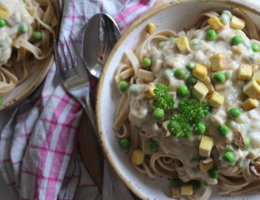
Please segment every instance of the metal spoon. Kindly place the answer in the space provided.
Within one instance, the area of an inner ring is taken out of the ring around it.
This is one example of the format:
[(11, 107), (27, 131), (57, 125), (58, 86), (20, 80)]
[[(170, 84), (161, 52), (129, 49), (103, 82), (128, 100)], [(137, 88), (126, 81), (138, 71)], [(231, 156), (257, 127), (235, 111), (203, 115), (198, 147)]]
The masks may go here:
[[(120, 32), (118, 27), (115, 21), (110, 16), (106, 14), (101, 13), (97, 14), (91, 18), (86, 26), (83, 41), (83, 56), (86, 62), (89, 73), (98, 79), (99, 79), (103, 68), (106, 61), (111, 51), (118, 40), (120, 36)], [(133, 200), (133, 197), (130, 192), (117, 176), (114, 172), (109, 165), (105, 159), (104, 164), (104, 172), (103, 185), (102, 200), (121, 199), (128, 200)]]
[(119, 28), (113, 18), (108, 15), (103, 13), (99, 13), (92, 17), (87, 24), (85, 30), (83, 41), (83, 56), (86, 61), (89, 72), (96, 78), (100, 78), (101, 73), (104, 65), (112, 49), (120, 37), (120, 33)]

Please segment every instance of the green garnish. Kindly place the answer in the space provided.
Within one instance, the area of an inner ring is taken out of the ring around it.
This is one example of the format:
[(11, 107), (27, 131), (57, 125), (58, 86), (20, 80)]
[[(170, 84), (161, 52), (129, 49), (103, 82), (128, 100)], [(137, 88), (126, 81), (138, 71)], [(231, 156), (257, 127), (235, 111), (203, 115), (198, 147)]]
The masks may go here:
[(219, 177), (219, 173), (217, 168), (214, 168), (209, 170), (208, 171), (209, 178), (210, 177), (214, 179), (218, 178)]
[(123, 138), (119, 140), (119, 144), (121, 149), (126, 150), (128, 150), (130, 147), (130, 140), (127, 138)]
[(164, 110), (160, 108), (156, 108), (153, 112), (152, 115), (154, 119), (159, 120), (163, 119), (164, 115)]
[(174, 102), (173, 95), (169, 93), (170, 89), (165, 85), (160, 83), (158, 84), (157, 84), (154, 90), (155, 96), (155, 98), (152, 103), (154, 107), (160, 108), (164, 110), (174, 109)]
[(249, 137), (245, 137), (245, 139), (246, 149), (247, 149), (251, 146), (251, 142)]
[(156, 151), (158, 149), (158, 145), (156, 141), (152, 139), (150, 139), (148, 143), (148, 148), (153, 151)]
[(168, 124), (167, 127), (168, 130), (172, 136), (175, 136), (179, 138), (189, 138), (189, 137), (191, 134), (191, 128), (192, 128), (188, 122), (185, 116), (180, 114), (176, 114), (170, 119)]
[(178, 109), (177, 107), (178, 112), (187, 118), (188, 122), (193, 125), (194, 124), (201, 122), (206, 116), (210, 114), (211, 110), (210, 104), (209, 103), (205, 101), (199, 102), (193, 99), (188, 99), (190, 100), (181, 100), (178, 105)]
[(233, 152), (229, 151), (230, 152), (226, 152), (223, 157), (226, 162), (231, 163), (235, 162), (236, 158), (235, 154)]
[(144, 58), (143, 58), (142, 62), (142, 66), (145, 67), (150, 67), (152, 65), (152, 61), (151, 58), (146, 57)]

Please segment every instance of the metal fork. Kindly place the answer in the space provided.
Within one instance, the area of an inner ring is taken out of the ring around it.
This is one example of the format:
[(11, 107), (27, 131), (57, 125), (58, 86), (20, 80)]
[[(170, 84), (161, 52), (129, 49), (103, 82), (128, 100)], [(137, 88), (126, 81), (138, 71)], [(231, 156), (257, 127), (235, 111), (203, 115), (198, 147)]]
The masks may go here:
[[(54, 41), (54, 50), (55, 60), (60, 76), (62, 84), (65, 90), (69, 95), (80, 103), (87, 114), (91, 123), (93, 129), (97, 136), (98, 132), (97, 127), (95, 120), (95, 115), (91, 105), (90, 96), (90, 89), (89, 74), (85, 67), (85, 63), (76, 45), (70, 37), (72, 48), (70, 48), (68, 43), (64, 38), (64, 47), (66, 47), (68, 53), (68, 57), (65, 52), (65, 48), (63, 48), (59, 51), (58, 45), (56, 41)], [(119, 200), (133, 200), (131, 193), (119, 179), (113, 170), (105, 159), (104, 166), (104, 170), (103, 191), (102, 200), (112, 200), (110, 199)], [(61, 61), (64, 60), (64, 63)]]

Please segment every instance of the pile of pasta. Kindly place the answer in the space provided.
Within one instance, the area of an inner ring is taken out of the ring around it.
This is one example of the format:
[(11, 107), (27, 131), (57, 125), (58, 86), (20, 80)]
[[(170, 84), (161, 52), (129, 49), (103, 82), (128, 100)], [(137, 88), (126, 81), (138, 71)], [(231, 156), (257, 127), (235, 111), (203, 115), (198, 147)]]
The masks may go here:
[(0, 0), (0, 97), (4, 96), (10, 92), (20, 83), (30, 76), (30, 69), (36, 65), (35, 68), (39, 66), (36, 61), (47, 59), (52, 54), (52, 42), (55, 36), (55, 28), (58, 23), (53, 5), (50, 0)]

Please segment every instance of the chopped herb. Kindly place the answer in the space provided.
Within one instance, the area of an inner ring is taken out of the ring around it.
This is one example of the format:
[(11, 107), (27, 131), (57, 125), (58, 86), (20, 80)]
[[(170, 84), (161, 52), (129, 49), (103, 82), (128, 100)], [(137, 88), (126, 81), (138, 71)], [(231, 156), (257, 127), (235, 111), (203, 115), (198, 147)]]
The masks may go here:
[(175, 136), (179, 138), (189, 138), (189, 137), (191, 134), (191, 127), (187, 120), (187, 118), (183, 115), (179, 114), (175, 114), (169, 121), (169, 124), (168, 122), (167, 128), (172, 136)]
[(155, 99), (153, 101), (153, 106), (157, 107), (158, 108), (162, 108), (160, 109), (166, 110), (173, 109), (174, 107), (174, 102), (173, 95), (169, 93), (170, 89), (165, 85), (160, 83), (158, 84), (157, 84), (154, 90), (155, 95)]
[(179, 113), (186, 117), (190, 124), (195, 124), (201, 122), (206, 116), (210, 114), (211, 110), (210, 104), (209, 103), (205, 101), (199, 102), (193, 99), (188, 99), (190, 100), (182, 100), (180, 101), (177, 109)]

